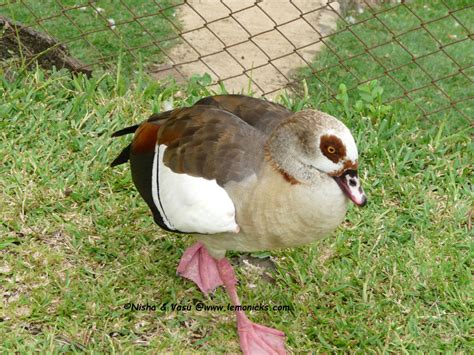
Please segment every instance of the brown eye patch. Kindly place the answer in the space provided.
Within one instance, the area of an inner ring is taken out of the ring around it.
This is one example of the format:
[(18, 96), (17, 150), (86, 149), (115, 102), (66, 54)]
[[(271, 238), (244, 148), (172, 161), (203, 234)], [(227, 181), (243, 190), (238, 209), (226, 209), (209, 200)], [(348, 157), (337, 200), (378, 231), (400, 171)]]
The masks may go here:
[(341, 140), (337, 137), (333, 135), (322, 135), (320, 142), (320, 150), (328, 159), (337, 164), (341, 160), (345, 158), (346, 154), (346, 149), (344, 145)]

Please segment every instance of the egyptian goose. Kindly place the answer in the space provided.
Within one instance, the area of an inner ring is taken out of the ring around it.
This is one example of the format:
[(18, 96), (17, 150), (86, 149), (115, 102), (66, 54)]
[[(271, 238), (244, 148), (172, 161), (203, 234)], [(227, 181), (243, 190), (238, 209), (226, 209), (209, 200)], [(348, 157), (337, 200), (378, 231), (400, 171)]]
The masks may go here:
[[(278, 104), (240, 95), (224, 95), (204, 98), (191, 107), (176, 109), (153, 115), (143, 123), (114, 132), (113, 137), (135, 132), (133, 140), (113, 162), (112, 166), (130, 161), (133, 182), (151, 210), (156, 223), (165, 230), (193, 235), (199, 242), (185, 251), (177, 269), (178, 274), (195, 282), (202, 292), (207, 293), (223, 284), (234, 305), (241, 305), (235, 288), (236, 280), (232, 267), (225, 257), (226, 250), (248, 252), (298, 246), (322, 238), (332, 232), (344, 219), (349, 200), (360, 206), (365, 205), (366, 199), (357, 174), (358, 154), (355, 142), (348, 128), (336, 118), (320, 111), (306, 110), (294, 113)], [(241, 348), (244, 353), (285, 353), (284, 332), (252, 323), (241, 309), (236, 314)]]

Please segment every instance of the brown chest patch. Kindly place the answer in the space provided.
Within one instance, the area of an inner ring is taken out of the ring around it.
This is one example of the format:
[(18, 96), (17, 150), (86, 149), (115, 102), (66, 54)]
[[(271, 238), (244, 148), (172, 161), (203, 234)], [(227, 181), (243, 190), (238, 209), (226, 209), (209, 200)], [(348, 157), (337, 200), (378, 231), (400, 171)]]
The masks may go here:
[(292, 185), (295, 185), (300, 183), (299, 181), (289, 174), (283, 170), (279, 169), (278, 170), (279, 172), (283, 177), (286, 181)]
[(292, 185), (300, 184), (301, 182), (281, 168), (273, 159), (269, 150), (269, 147), (267, 143), (264, 148), (264, 156), (267, 161), (273, 169), (279, 173), (284, 179), (286, 181)]
[(345, 159), (346, 155), (346, 150), (345, 146), (339, 138), (333, 135), (322, 135), (320, 142), (320, 150), (328, 159), (337, 164), (341, 160)]

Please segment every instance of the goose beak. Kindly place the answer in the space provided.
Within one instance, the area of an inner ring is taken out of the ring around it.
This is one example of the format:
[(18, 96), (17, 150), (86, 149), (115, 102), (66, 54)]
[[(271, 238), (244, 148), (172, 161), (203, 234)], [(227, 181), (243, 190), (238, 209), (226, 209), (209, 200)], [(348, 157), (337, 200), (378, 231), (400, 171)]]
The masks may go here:
[(367, 202), (367, 198), (363, 190), (356, 170), (349, 169), (345, 171), (342, 175), (334, 177), (335, 180), (345, 195), (358, 206), (361, 207), (365, 206)]

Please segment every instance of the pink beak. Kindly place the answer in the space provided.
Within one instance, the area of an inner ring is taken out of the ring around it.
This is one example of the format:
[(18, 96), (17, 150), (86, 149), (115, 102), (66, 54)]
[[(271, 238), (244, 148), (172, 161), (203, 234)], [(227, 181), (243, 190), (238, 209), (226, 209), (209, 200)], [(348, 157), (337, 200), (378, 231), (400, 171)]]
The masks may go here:
[(365, 206), (367, 202), (367, 198), (363, 190), (356, 170), (346, 170), (343, 174), (337, 177), (333, 177), (345, 195), (357, 205), (361, 207)]

